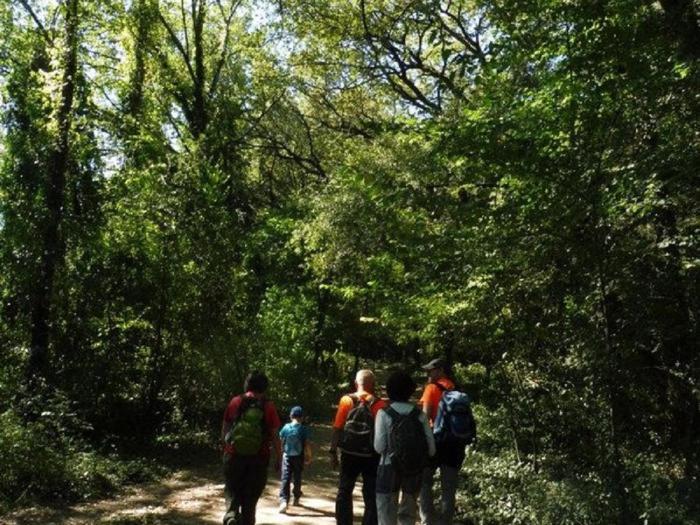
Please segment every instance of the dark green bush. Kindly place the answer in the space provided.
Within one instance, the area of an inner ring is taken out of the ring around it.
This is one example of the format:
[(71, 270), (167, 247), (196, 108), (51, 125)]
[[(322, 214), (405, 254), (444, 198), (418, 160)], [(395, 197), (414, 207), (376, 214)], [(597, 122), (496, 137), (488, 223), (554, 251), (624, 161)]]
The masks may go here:
[[(604, 525), (617, 522), (617, 510), (609, 481), (600, 473), (560, 457), (550, 450), (541, 451), (537, 457), (504, 445), (507, 441), (500, 439), (510, 433), (497, 414), (489, 415), (478, 404), (475, 409), (480, 425), (480, 442), (474, 450), (470, 451), (463, 467), (459, 506), (463, 520), (484, 525), (518, 524), (567, 525), (581, 524)], [(647, 525), (691, 525), (699, 522), (700, 517), (688, 502), (693, 482), (684, 478), (682, 463), (679, 459), (659, 454), (640, 454), (628, 458), (624, 467), (630, 514), (636, 523)]]
[(63, 431), (56, 431), (54, 415), (48, 411), (36, 421), (25, 423), (14, 410), (7, 410), (0, 415), (0, 502), (5, 507), (20, 505), (33, 500), (77, 500), (108, 494), (126, 483), (152, 479), (162, 471), (146, 460), (127, 460), (114, 456), (103, 455), (90, 448), (87, 443), (75, 436)]

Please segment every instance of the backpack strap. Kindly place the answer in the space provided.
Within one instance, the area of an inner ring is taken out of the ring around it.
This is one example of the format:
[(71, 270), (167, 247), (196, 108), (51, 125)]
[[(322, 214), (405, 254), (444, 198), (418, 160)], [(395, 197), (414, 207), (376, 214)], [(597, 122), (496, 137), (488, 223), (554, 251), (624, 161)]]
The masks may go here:
[(436, 381), (435, 385), (440, 389), (441, 393), (443, 393), (447, 391), (451, 391), (453, 389), (449, 389), (440, 383), (437, 383)]
[(239, 407), (239, 413), (243, 412), (249, 408), (254, 402), (258, 400), (259, 399), (252, 396), (247, 396), (246, 394), (242, 394), (240, 395), (241, 401)]
[(387, 406), (384, 410), (388, 416), (389, 416), (392, 421), (392, 422), (397, 419), (400, 415), (391, 405)]
[(248, 396), (244, 394), (240, 395), (241, 400), (234, 422), (238, 422), (242, 417), (243, 415), (254, 403), (259, 402), (263, 415), (262, 421), (263, 431), (266, 427), (265, 407), (267, 400), (265, 397), (257, 398), (253, 396)]
[(267, 427), (266, 406), (267, 402), (268, 402), (267, 398), (263, 396), (264, 397), (258, 398), (258, 399), (260, 403), (260, 408), (262, 412), (262, 417), (261, 422), (262, 428), (264, 433), (269, 433), (269, 431)]
[[(402, 416), (402, 415), (390, 405), (383, 409), (387, 414), (393, 421)], [(418, 407), (414, 406), (411, 411), (403, 416), (419, 418), (421, 411)]]
[(377, 400), (374, 396), (370, 394), (367, 399), (363, 399), (356, 393), (346, 394), (353, 402), (353, 408), (360, 404), (366, 405), (370, 410), (374, 404), (375, 404)]
[(448, 388), (443, 385), (440, 383), (433, 383), (437, 386), (441, 393), (440, 398), (438, 405), (438, 409), (440, 405), (441, 404), (445, 404), (444, 394), (447, 392), (451, 392), (455, 390), (455, 388)]
[(240, 399), (239, 406), (233, 421), (238, 422), (241, 418), (244, 413), (248, 408), (250, 404), (250, 402), (245, 394), (242, 394), (237, 397)]

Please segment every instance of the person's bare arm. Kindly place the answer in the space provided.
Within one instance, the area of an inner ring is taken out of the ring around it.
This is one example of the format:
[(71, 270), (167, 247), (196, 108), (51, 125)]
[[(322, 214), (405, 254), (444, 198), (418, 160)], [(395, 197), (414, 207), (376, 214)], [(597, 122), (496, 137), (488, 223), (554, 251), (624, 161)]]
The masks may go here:
[(331, 464), (331, 468), (337, 469), (338, 465), (338, 456), (337, 449), (340, 439), (342, 433), (342, 429), (333, 428), (333, 431), (331, 439), (331, 443), (329, 449)]
[(232, 428), (233, 424), (234, 417), (230, 414), (231, 408), (233, 402), (232, 400), (227, 407), (226, 411), (224, 412), (224, 416), (222, 424), (221, 437), (221, 443), (224, 444), (225, 442), (225, 438), (228, 433)]
[(222, 425), (221, 438), (221, 443), (225, 443), (225, 437), (231, 428), (232, 424), (232, 423), (225, 420), (224, 420)]
[(282, 457), (282, 450), (281, 441), (279, 437), (277, 429), (273, 432), (272, 443), (275, 455), (274, 464), (275, 470), (279, 471), (281, 467)]
[(427, 385), (419, 402), (421, 405), (422, 410), (425, 415), (430, 423), (431, 417), (431, 409), (430, 404), (428, 401), (429, 398), (426, 391), (430, 388), (430, 385)]
[(312, 442), (308, 440), (306, 440), (304, 446), (304, 464), (308, 466), (309, 465), (310, 465), (313, 460)]
[(342, 433), (342, 429), (333, 428), (333, 430), (331, 438), (330, 450), (333, 451), (337, 450), (337, 449), (340, 439)]

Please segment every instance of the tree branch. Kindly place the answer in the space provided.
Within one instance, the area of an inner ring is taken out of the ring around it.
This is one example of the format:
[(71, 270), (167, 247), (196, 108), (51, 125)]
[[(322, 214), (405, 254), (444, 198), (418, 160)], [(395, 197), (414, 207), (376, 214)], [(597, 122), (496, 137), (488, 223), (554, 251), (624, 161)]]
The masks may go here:
[(184, 0), (181, 0), (180, 3), (181, 13), (181, 17), (184, 35), (185, 40), (184, 47), (188, 61), (190, 56), (190, 49), (188, 29), (186, 18), (186, 11), (184, 5)]
[(191, 63), (190, 65), (189, 57), (182, 43), (178, 38), (174, 31), (163, 15), (159, 8), (157, 9), (157, 13), (160, 20), (163, 25), (168, 33), (172, 42), (181, 55), (186, 66), (192, 81), (196, 83), (196, 76), (193, 69)]
[(217, 0), (222, 16), (225, 21), (225, 32), (220, 55), (214, 70), (212, 79), (209, 90), (209, 97), (213, 96), (218, 84), (222, 70), (228, 54), (228, 50), (230, 35), (230, 28), (233, 17), (236, 11), (241, 4), (243, 0), (237, 0), (233, 2), (230, 10), (228, 16), (224, 16), (224, 9), (221, 0)]
[(21, 4), (28, 13), (35, 23), (39, 32), (44, 39), (48, 44), (53, 45), (53, 40), (48, 32), (45, 28), (41, 21), (27, 0), (19, 0)]

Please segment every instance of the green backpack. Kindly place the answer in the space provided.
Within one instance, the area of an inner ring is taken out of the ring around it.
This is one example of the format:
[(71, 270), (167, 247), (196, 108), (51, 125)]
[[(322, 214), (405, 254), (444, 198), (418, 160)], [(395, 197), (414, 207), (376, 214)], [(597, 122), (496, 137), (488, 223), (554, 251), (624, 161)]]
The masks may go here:
[(265, 401), (254, 397), (242, 396), (241, 404), (239, 408), (238, 415), (231, 428), (225, 437), (226, 442), (234, 446), (236, 454), (245, 455), (256, 455), (260, 450), (262, 446), (265, 434), (265, 420), (264, 407)]

